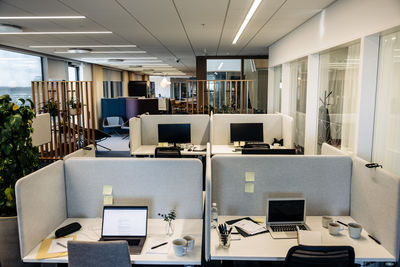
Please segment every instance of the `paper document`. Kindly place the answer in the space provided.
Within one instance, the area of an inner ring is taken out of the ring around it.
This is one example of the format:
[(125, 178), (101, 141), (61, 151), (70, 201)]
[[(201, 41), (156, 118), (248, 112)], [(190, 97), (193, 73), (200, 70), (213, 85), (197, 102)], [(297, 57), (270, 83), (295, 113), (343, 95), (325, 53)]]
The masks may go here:
[[(158, 236), (160, 237), (153, 237), (147, 238), (146, 243), (148, 242), (147, 252), (145, 253), (150, 254), (168, 254), (170, 246), (170, 245), (172, 242), (170, 239), (162, 236)], [(169, 242), (167, 244), (160, 246), (156, 248), (152, 249), (151, 248), (159, 245), (165, 243), (165, 242)]]
[[(72, 236), (67, 236), (62, 238), (56, 239), (52, 238), (44, 239), (42, 242), (38, 252), (36, 256), (36, 259), (43, 259), (67, 256), (67, 248), (66, 248), (68, 240), (76, 240), (76, 235), (70, 235)], [(56, 243), (58, 242), (59, 244)]]
[(263, 226), (253, 222), (249, 220), (243, 219), (233, 224), (233, 226), (234, 226), (238, 227), (249, 235), (252, 235), (266, 231), (266, 228)]
[(65, 238), (61, 238), (52, 240), (52, 241), (48, 250), (47, 253), (56, 253), (67, 252), (67, 243), (69, 240), (73, 240), (73, 237), (69, 237)]
[(318, 245), (318, 246), (322, 244), (322, 236), (321, 232), (317, 231), (305, 231), (301, 230), (299, 231), (298, 232), (298, 244), (301, 245)]

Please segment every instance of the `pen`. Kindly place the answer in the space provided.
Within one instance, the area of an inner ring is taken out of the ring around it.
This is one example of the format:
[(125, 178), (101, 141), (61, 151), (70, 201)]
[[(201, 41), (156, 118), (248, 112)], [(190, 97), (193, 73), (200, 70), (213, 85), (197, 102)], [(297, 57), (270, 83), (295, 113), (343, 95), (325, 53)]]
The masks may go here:
[(369, 234), (367, 235), (378, 244), (380, 245), (382, 243), (379, 241), (374, 237)]
[(62, 247), (67, 248), (67, 246), (59, 242), (56, 242), (56, 244)]
[(337, 219), (337, 223), (342, 224), (342, 225), (347, 227), (348, 225), (338, 220)]
[(165, 242), (163, 243), (162, 243), (158, 245), (151, 247), (151, 249), (155, 249), (162, 246), (167, 244), (169, 242)]

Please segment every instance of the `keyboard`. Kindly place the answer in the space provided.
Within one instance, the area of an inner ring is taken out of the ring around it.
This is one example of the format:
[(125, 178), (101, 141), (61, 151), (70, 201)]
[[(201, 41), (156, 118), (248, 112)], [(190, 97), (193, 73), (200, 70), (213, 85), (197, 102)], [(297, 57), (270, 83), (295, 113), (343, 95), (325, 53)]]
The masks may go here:
[(290, 232), (297, 231), (296, 226), (301, 230), (308, 230), (305, 225), (301, 224), (299, 225), (270, 225), (270, 228), (275, 232)]

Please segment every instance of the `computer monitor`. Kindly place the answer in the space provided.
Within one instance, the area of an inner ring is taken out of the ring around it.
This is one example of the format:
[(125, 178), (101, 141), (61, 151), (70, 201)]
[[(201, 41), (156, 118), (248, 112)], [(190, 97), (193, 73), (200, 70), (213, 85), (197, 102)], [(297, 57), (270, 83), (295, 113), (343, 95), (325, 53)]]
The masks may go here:
[(262, 142), (264, 141), (263, 136), (263, 123), (231, 123), (230, 126), (230, 139), (231, 143), (235, 142), (236, 141), (257, 142)]
[(177, 143), (191, 143), (191, 135), (190, 124), (158, 124), (158, 142), (164, 142), (173, 143), (175, 147)]

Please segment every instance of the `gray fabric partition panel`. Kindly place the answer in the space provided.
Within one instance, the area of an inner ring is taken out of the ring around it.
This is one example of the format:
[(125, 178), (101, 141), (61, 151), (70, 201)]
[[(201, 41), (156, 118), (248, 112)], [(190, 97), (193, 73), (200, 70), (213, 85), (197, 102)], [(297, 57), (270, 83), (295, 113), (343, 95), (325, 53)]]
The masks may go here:
[(217, 145), (226, 145), (230, 143), (230, 123), (263, 123), (263, 128), (264, 142), (268, 143), (272, 143), (274, 138), (282, 138), (282, 120), (281, 115), (277, 114), (214, 114), (213, 117), (213, 137), (212, 144)]
[(64, 168), (63, 161), (60, 160), (41, 169), (19, 180), (16, 184), (16, 197), (21, 255), (23, 257), (27, 254), (52, 231), (66, 219), (66, 201), (64, 175)]
[(149, 206), (149, 218), (160, 218), (157, 213), (166, 213), (175, 207), (177, 214), (177, 218), (202, 218), (202, 162), (197, 159), (159, 159), (149, 158), (145, 159), (135, 158), (100, 158), (92, 159), (80, 158), (65, 161), (65, 170), (68, 217), (85, 217), (90, 218), (101, 217), (103, 204), (103, 185), (111, 185), (114, 205), (122, 205)]
[[(349, 157), (329, 156), (254, 156), (250, 155), (242, 156), (217, 156), (212, 157), (212, 202), (217, 202), (220, 215), (266, 215), (266, 199), (272, 197), (305, 197), (307, 205), (306, 215), (350, 215), (350, 186), (352, 162)], [(245, 182), (246, 172), (255, 172), (255, 182)], [(254, 185), (254, 193), (245, 192), (245, 183)]]
[(210, 140), (210, 130), (209, 121), (210, 117), (207, 115), (148, 115), (144, 116), (141, 116), (141, 126), (142, 140), (141, 138), (142, 145), (156, 145), (158, 142), (158, 124), (180, 124), (187, 123), (191, 124), (191, 144), (197, 144), (206, 145)]
[(400, 177), (394, 175), (380, 168), (374, 169), (370, 169), (365, 166), (368, 162), (359, 158), (353, 158), (353, 172), (351, 188), (351, 216), (364, 227), (364, 229), (381, 241), (382, 244), (398, 261), (399, 257), (399, 230), (400, 220), (399, 216), (400, 200)]

